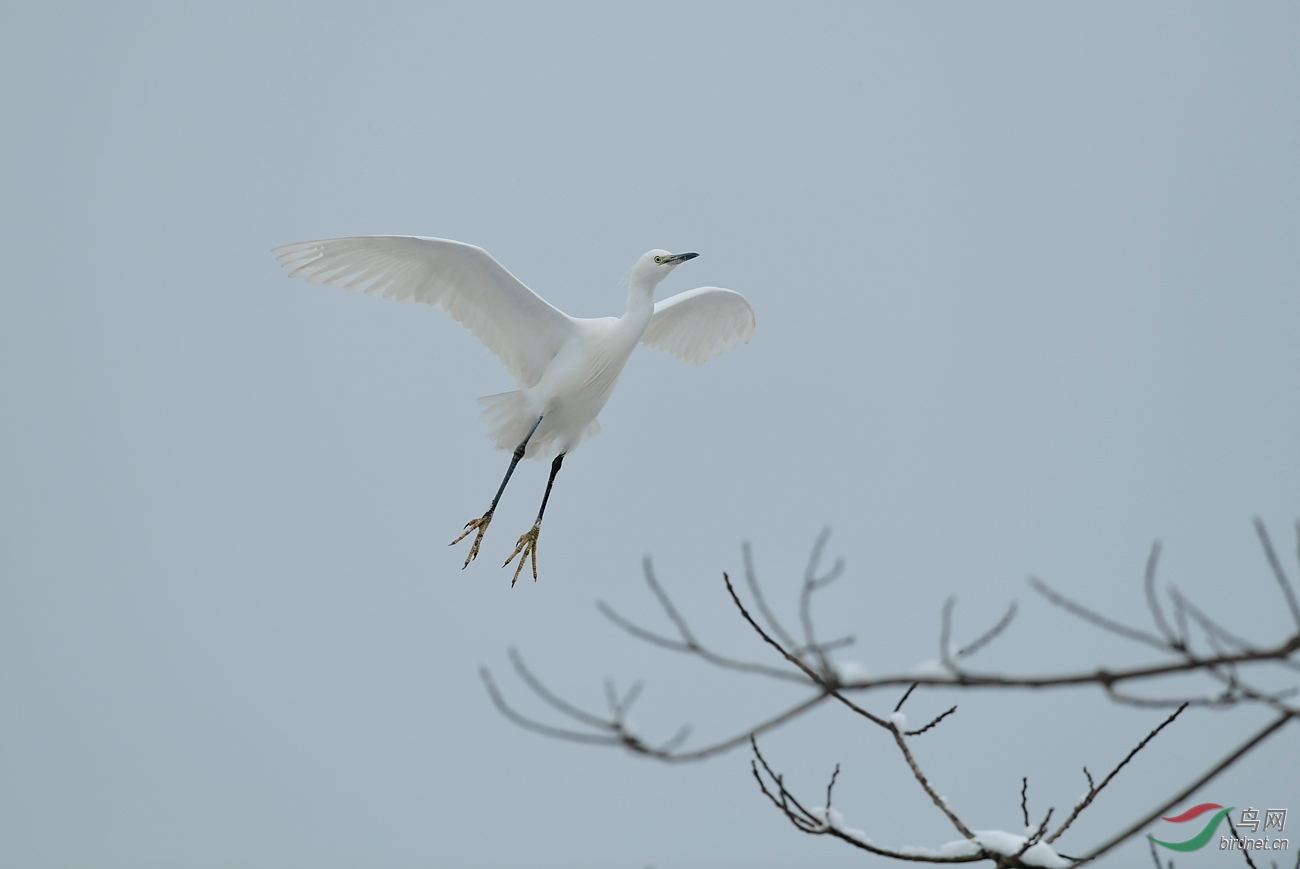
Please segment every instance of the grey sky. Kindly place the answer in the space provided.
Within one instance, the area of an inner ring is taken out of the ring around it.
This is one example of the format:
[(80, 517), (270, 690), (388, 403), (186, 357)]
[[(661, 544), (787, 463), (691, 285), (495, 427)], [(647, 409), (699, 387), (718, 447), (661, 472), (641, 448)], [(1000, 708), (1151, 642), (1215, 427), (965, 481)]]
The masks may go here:
[[(1300, 509), (1300, 172), (1300, 12), (1294, 4), (1033, 4), (935, 5), (297, 5), (9, 6), (0, 35), (0, 244), (5, 264), (0, 316), (0, 864), (56, 867), (750, 867), (863, 865), (857, 853), (794, 832), (755, 791), (743, 753), (680, 769), (545, 740), (509, 726), (489, 705), (474, 670), (488, 662), (523, 703), (503, 665), (511, 643), (569, 697), (599, 706), (604, 676), (648, 678), (637, 721), (665, 736), (686, 719), (707, 739), (782, 701), (761, 684), (714, 675), (632, 644), (594, 613), (595, 598), (656, 623), (637, 565), (648, 552), (703, 634), (762, 657), (727, 608), (720, 582), (749, 538), (776, 602), (794, 605), (796, 574), (819, 527), (832, 522), (850, 574), (826, 599), (825, 629), (859, 634), (850, 657), (881, 673), (934, 656), (940, 602), (959, 594), (959, 626), (973, 634), (1018, 596), (1028, 617), (986, 664), (1034, 669), (1132, 657), (1026, 598), (1031, 572), (1118, 616), (1142, 617), (1139, 577), (1152, 538), (1165, 540), (1164, 574), (1240, 627), (1273, 638), (1287, 625), (1248, 522), (1259, 513), (1291, 553)], [(489, 446), (473, 398), (511, 388), (499, 363), (442, 313), (286, 280), (268, 249), (300, 239), (367, 233), (431, 234), (479, 244), (551, 301), (578, 317), (622, 312), (621, 275), (650, 247), (700, 251), (660, 288), (660, 296), (709, 283), (745, 292), (759, 319), (753, 342), (699, 368), (647, 350), (634, 355), (593, 439), (570, 456), (549, 507), (537, 585), (496, 568), (536, 511), (546, 467), (529, 462), (515, 478), (474, 566), (445, 544), (486, 506), (507, 459)], [(947, 796), (981, 828), (1014, 828), (1022, 774), (1037, 808), (1068, 806), (1084, 787), (1078, 769), (1112, 764), (1157, 718), (1084, 694), (974, 699), (919, 750)], [(841, 760), (841, 810), (880, 841), (935, 846), (954, 837), (881, 740), (833, 714), (818, 714), (769, 739), (770, 754), (810, 790)], [(1177, 788), (1257, 726), (1254, 713), (1200, 713), (1183, 720), (1078, 827), (1085, 844)], [(1202, 796), (1224, 804), (1300, 806), (1300, 737), (1294, 729)], [(1135, 844), (1106, 865), (1146, 860)], [(1207, 852), (1178, 866), (1227, 865)]]

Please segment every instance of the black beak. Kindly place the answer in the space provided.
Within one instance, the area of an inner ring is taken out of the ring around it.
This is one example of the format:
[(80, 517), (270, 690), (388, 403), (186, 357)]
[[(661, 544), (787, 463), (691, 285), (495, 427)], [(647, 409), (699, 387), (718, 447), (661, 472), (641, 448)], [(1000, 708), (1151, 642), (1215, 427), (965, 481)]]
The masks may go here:
[(664, 264), (679, 264), (699, 256), (699, 254), (694, 252), (689, 252), (669, 256), (664, 259)]

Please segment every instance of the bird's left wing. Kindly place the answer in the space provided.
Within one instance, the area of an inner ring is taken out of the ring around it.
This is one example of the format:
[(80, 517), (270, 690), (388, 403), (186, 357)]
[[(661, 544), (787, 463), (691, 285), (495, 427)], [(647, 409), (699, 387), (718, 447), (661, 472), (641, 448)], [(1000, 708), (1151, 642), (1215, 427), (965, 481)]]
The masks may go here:
[(730, 290), (713, 287), (702, 287), (673, 296), (656, 303), (650, 324), (642, 338), (642, 344), (668, 353), (689, 362), (701, 363), (742, 342), (748, 342), (755, 328), (755, 316), (747, 300), (740, 294)]
[(419, 302), (441, 308), (467, 328), (500, 359), (521, 389), (534, 386), (565, 342), (577, 332), (573, 320), (533, 292), (480, 247), (445, 239), (404, 236), (364, 236), (301, 242), (275, 248), (273, 252), (292, 277), (375, 296)]

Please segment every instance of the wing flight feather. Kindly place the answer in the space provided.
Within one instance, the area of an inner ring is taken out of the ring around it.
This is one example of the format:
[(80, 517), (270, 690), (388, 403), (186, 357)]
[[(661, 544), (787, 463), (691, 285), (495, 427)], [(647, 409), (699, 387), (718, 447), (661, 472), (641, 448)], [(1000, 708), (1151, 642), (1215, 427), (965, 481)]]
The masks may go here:
[(713, 287), (703, 287), (684, 292), (656, 303), (650, 324), (640, 343), (693, 363), (701, 363), (743, 342), (748, 342), (755, 328), (755, 316), (747, 300), (740, 294), (730, 290)]
[(534, 293), (481, 248), (452, 240), (407, 236), (363, 236), (300, 242), (275, 248), (273, 252), (292, 277), (375, 296), (423, 303), (445, 310), (499, 358), (520, 388), (533, 387), (565, 342), (577, 332), (572, 319)]

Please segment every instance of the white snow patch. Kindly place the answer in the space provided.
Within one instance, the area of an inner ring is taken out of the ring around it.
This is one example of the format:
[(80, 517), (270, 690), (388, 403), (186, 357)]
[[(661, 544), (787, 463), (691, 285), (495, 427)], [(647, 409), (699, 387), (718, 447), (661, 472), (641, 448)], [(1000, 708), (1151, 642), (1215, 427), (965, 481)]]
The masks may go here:
[(980, 851), (980, 845), (973, 840), (959, 840), (947, 843), (939, 848), (939, 854), (946, 856), (964, 856), (976, 854)]
[(836, 829), (842, 829), (843, 817), (841, 813), (833, 809), (829, 809), (829, 820), (827, 815), (827, 811), (825, 807), (813, 807), (808, 810), (811, 815), (819, 821), (823, 828)]
[(869, 672), (865, 665), (857, 661), (850, 660), (848, 661), (839, 661), (835, 663), (835, 671), (838, 677), (841, 682), (852, 682), (864, 680), (868, 678)]
[(900, 732), (907, 731), (907, 719), (905, 714), (900, 711), (892, 713), (888, 718)]
[[(976, 831), (974, 840), (960, 840), (946, 844), (939, 849), (939, 853), (944, 856), (965, 856), (977, 853), (981, 847), (990, 852), (1006, 856), (1017, 854), (1026, 842), (1028, 837), (994, 829), (993, 831)], [(1024, 863), (1049, 869), (1069, 869), (1071, 862), (1061, 857), (1046, 843), (1039, 842), (1025, 851), (1021, 858)]]
[(922, 677), (941, 676), (949, 675), (948, 670), (938, 661), (932, 660), (928, 660), (915, 665), (911, 670), (909, 675)]
[(819, 821), (824, 829), (833, 829), (848, 837), (864, 844), (872, 844), (872, 840), (862, 830), (845, 827), (843, 815), (833, 808), (829, 812), (829, 824), (827, 816), (827, 810), (823, 807), (813, 807), (808, 810), (809, 814)]

